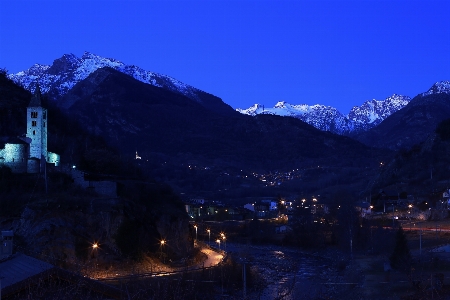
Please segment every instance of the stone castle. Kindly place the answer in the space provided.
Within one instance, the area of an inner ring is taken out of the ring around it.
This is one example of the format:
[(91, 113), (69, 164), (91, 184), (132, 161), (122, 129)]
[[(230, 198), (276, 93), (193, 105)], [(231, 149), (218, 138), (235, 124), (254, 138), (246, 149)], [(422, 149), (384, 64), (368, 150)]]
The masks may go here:
[(40, 87), (38, 85), (27, 108), (27, 132), (25, 136), (17, 137), (13, 138), (9, 137), (0, 139), (0, 151), (0, 166), (5, 166), (10, 168), (13, 173), (38, 173), (43, 172), (47, 162), (57, 167), (60, 163), (60, 155), (47, 151), (47, 130), (48, 126), (47, 117), (47, 109), (42, 106)]

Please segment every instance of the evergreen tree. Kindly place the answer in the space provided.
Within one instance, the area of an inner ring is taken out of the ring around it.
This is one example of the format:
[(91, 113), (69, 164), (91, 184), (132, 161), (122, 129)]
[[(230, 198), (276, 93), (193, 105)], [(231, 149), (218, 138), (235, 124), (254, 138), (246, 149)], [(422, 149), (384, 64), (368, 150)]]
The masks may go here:
[(411, 264), (411, 254), (407, 243), (407, 239), (404, 231), (402, 227), (400, 226), (396, 234), (394, 251), (390, 257), (390, 263), (392, 268), (401, 270), (405, 271), (408, 270)]

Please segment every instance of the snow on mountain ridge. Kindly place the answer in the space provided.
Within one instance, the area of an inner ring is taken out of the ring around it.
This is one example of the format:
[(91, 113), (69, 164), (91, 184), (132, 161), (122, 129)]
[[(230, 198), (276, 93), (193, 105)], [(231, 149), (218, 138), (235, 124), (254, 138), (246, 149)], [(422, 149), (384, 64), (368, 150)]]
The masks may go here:
[(148, 71), (134, 65), (127, 65), (120, 61), (115, 59), (102, 57), (89, 52), (85, 52), (80, 59), (73, 54), (65, 54), (60, 58), (56, 59), (51, 66), (38, 64), (33, 65), (30, 69), (13, 74), (8, 75), (10, 79), (21, 85), (25, 88), (33, 92), (35, 87), (35, 82), (38, 81), (42, 92), (46, 93), (52, 90), (56, 90), (59, 96), (66, 94), (75, 84), (86, 78), (93, 72), (100, 68), (109, 67), (128, 75), (140, 81), (151, 85), (168, 89), (174, 92), (182, 94), (198, 102), (202, 102), (197, 92), (201, 92), (200, 90), (188, 85), (168, 76)]
[(335, 108), (318, 104), (312, 106), (304, 104), (296, 105), (292, 105), (284, 101), (280, 101), (272, 108), (266, 108), (260, 104), (256, 104), (248, 109), (235, 109), (241, 113), (251, 115), (253, 116), (257, 114), (270, 114), (284, 116), (289, 116), (297, 118), (319, 129), (327, 131), (340, 132), (340, 128), (346, 128), (348, 123), (344, 116)]
[(427, 92), (423, 93), (422, 92), (422, 96), (427, 96), (427, 95), (443, 93), (450, 94), (450, 81), (438, 81), (440, 82), (436, 82)]
[(375, 100), (375, 99), (366, 101), (360, 106), (354, 106), (346, 117), (352, 122), (354, 122), (357, 128), (362, 126), (365, 127), (369, 124), (373, 124), (370, 126), (376, 126), (389, 116), (394, 112), (404, 107), (410, 102), (411, 98), (407, 96), (394, 94), (384, 100)]
[(321, 130), (330, 131), (340, 134), (346, 134), (357, 131), (366, 130), (377, 125), (394, 112), (406, 106), (410, 102), (410, 97), (395, 94), (383, 100), (370, 100), (365, 102), (360, 106), (356, 106), (352, 108), (348, 115), (342, 115), (336, 108), (319, 104), (313, 105), (302, 104), (298, 105), (293, 105), (283, 101), (278, 102), (273, 108), (265, 108), (260, 104), (256, 104), (248, 109), (235, 109), (241, 113), (250, 115), (263, 114), (271, 114), (283, 116), (289, 116), (297, 118)]

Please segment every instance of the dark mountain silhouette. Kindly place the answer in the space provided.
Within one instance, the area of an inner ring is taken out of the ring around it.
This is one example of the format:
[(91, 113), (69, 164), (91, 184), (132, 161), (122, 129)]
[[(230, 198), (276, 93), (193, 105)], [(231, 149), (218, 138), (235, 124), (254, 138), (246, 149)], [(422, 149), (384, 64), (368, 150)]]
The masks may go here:
[(23, 121), (26, 120), (26, 109), (31, 97), (31, 93), (13, 83), (13, 81), (7, 78), (4, 72), (0, 74), (0, 136), (16, 136), (24, 134), (26, 131), (26, 123)]
[(225, 115), (196, 102), (178, 93), (143, 83), (129, 76), (110, 68), (103, 68), (96, 71), (77, 84), (70, 90), (62, 101), (73, 103), (68, 109), (70, 115), (78, 120), (91, 132), (101, 136), (110, 143), (120, 149), (123, 155), (134, 158), (136, 150), (144, 161), (162, 157), (181, 164), (194, 162), (203, 166), (252, 170), (288, 170), (292, 168), (310, 169), (314, 166), (331, 171), (336, 178), (341, 171), (348, 172), (349, 167), (353, 174), (365, 169), (369, 166), (378, 164), (380, 156), (387, 152), (375, 151), (352, 139), (319, 130), (298, 119), (267, 115), (252, 117), (233, 112)]
[(442, 200), (442, 193), (450, 188), (450, 182), (448, 174), (450, 161), (450, 157), (447, 152), (450, 147), (450, 119), (446, 119), (437, 125), (437, 127), (428, 137), (424, 142), (415, 145), (409, 149), (405, 149), (398, 151), (393, 160), (392, 160), (380, 169), (380, 175), (374, 185), (374, 190), (388, 189), (397, 193), (405, 193), (413, 196), (417, 200), (432, 201), (434, 206), (434, 201)]

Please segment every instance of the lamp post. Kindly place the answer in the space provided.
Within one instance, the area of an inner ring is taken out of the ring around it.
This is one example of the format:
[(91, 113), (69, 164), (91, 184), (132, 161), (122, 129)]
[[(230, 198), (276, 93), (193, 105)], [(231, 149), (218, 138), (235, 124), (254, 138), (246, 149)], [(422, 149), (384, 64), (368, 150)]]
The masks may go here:
[(219, 251), (221, 249), (220, 246), (220, 239), (217, 239), (216, 242), (218, 243)]
[(412, 230), (411, 225), (411, 212), (412, 204), (410, 204), (408, 205), (409, 211), (408, 212), (410, 224), (410, 232)]
[(195, 230), (196, 234), (196, 236), (195, 240), (197, 241), (197, 225), (194, 225)]
[(163, 263), (165, 263), (165, 256), (163, 254), (163, 246), (164, 246), (166, 242), (164, 239), (160, 241), (161, 256), (163, 256)]
[(222, 232), (221, 231), (220, 235), (222, 239), (224, 241), (225, 251), (226, 249), (226, 238), (224, 233)]
[(95, 259), (95, 272), (97, 272), (97, 262), (98, 252), (99, 244), (96, 242), (95, 241), (92, 245), (92, 254), (94, 255)]
[(209, 246), (210, 244), (210, 236), (211, 230), (209, 229), (207, 229), (208, 234), (209, 238)]

